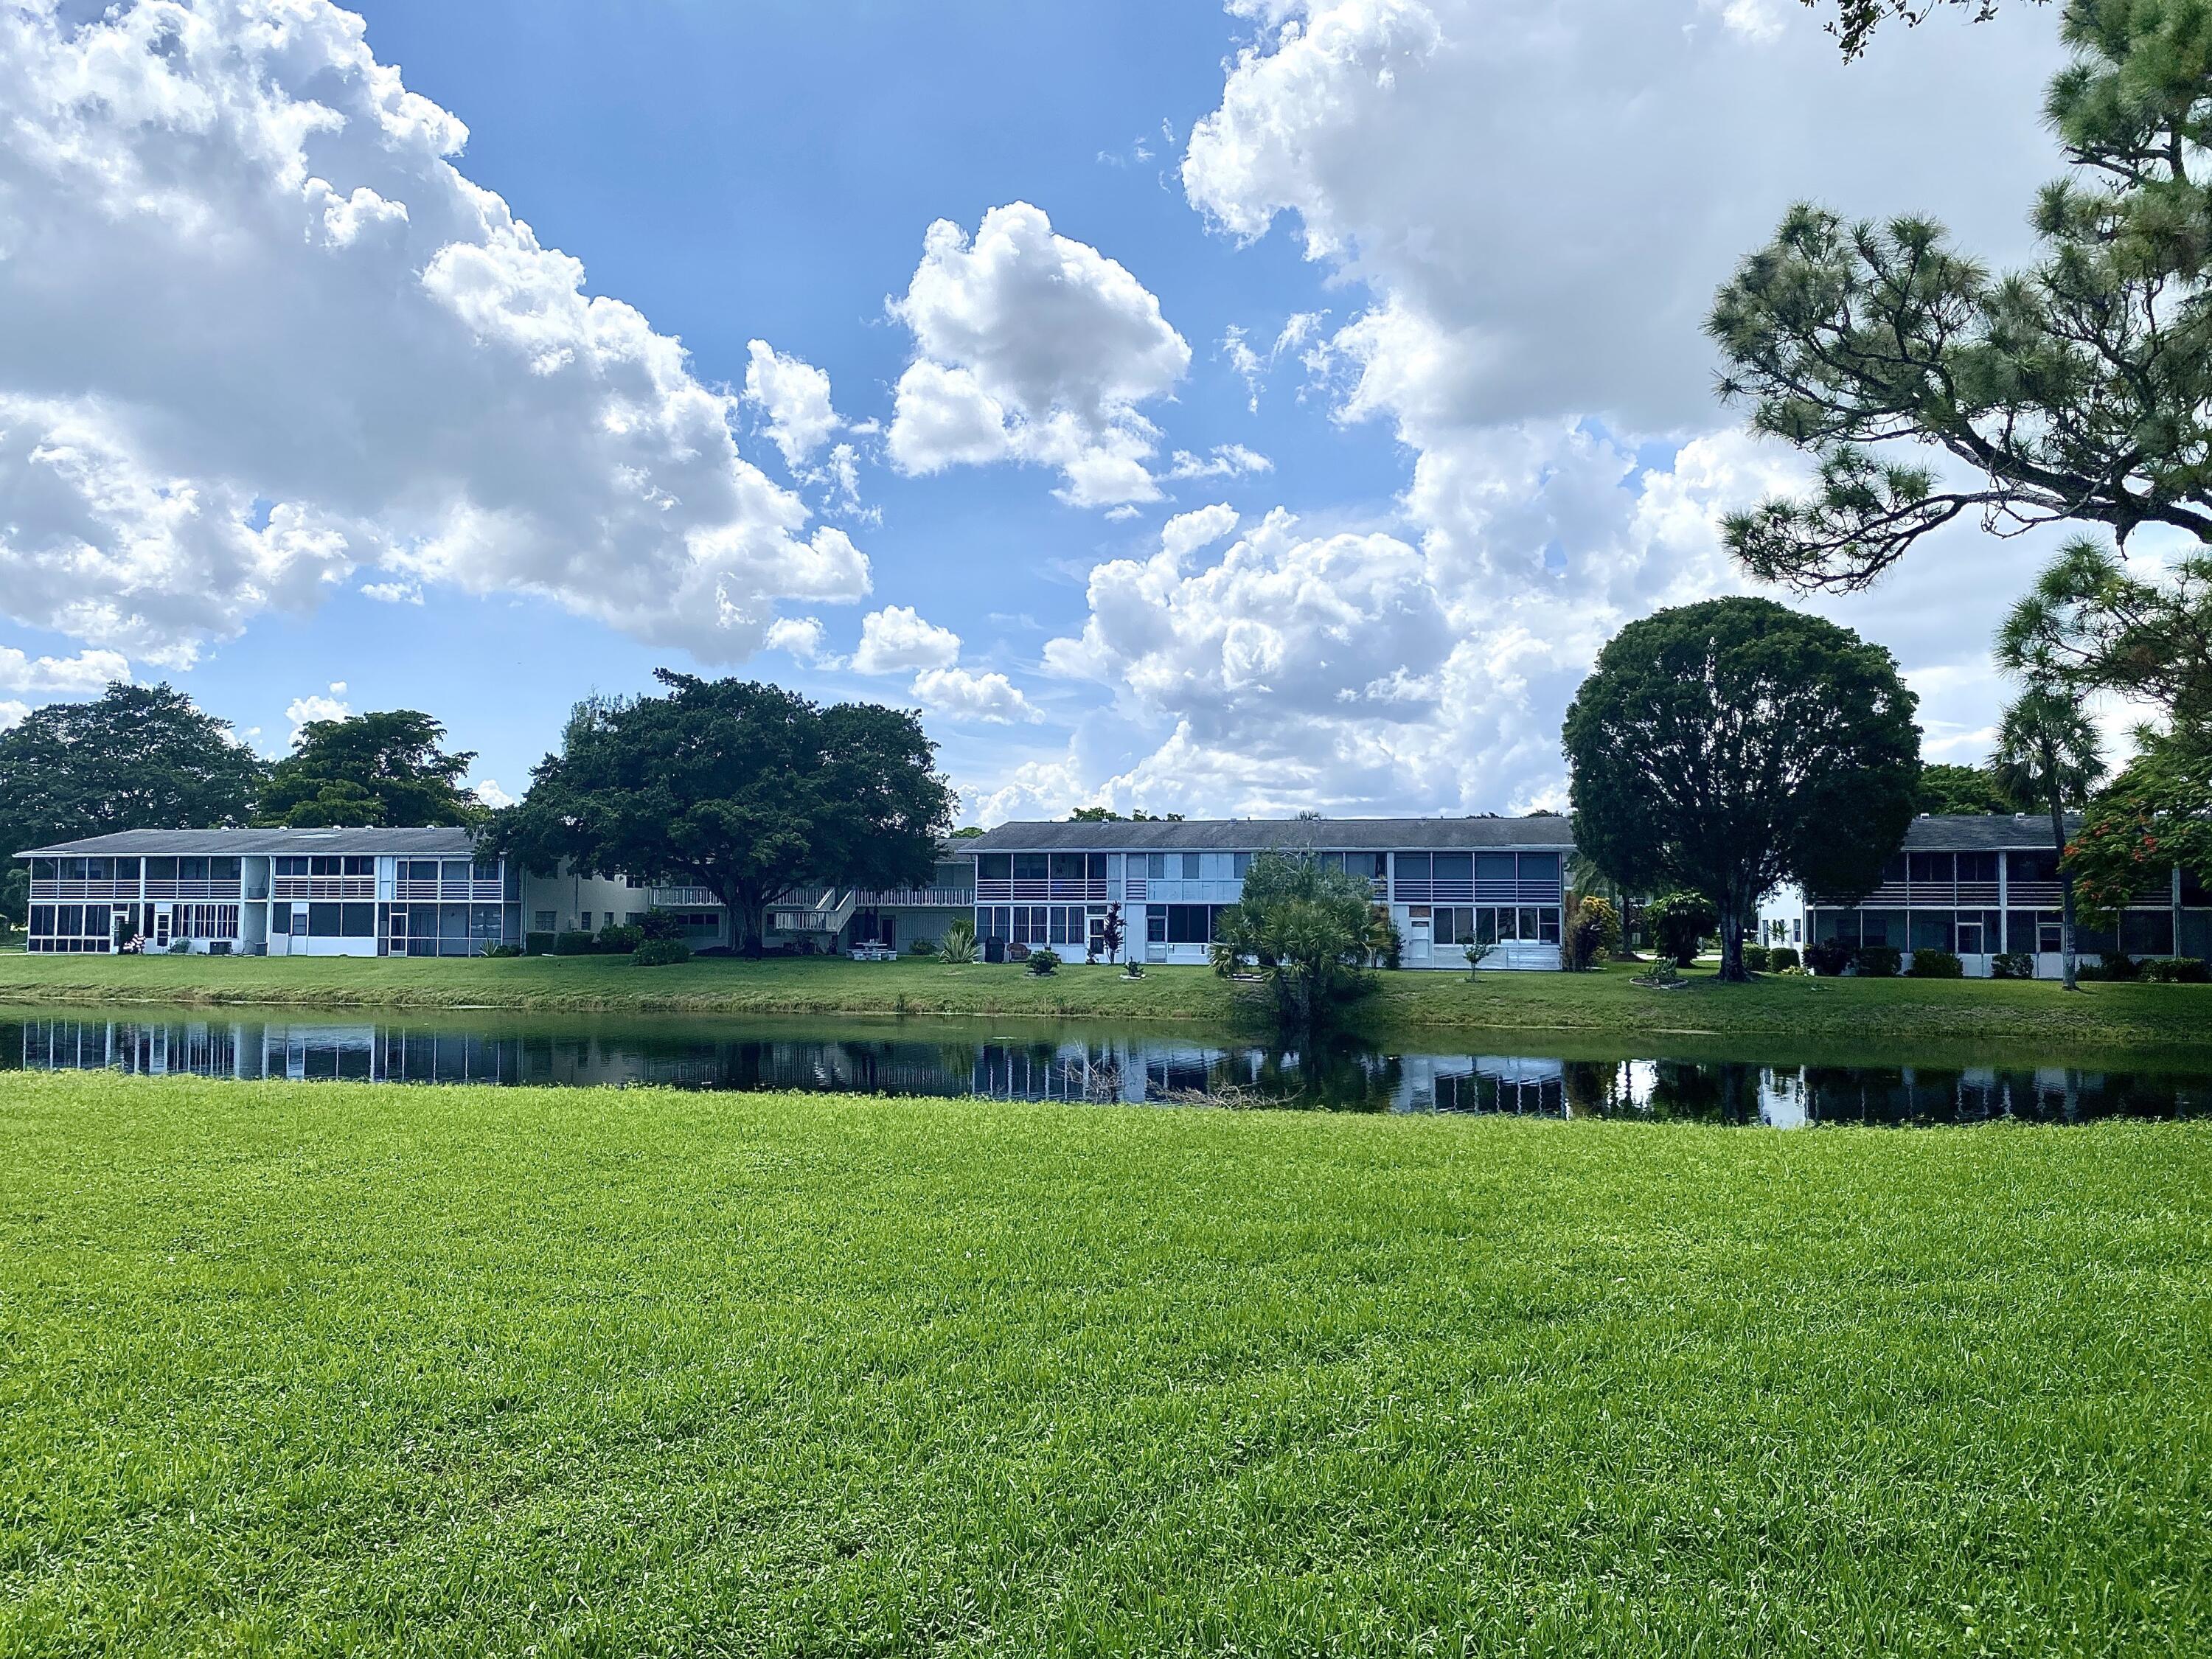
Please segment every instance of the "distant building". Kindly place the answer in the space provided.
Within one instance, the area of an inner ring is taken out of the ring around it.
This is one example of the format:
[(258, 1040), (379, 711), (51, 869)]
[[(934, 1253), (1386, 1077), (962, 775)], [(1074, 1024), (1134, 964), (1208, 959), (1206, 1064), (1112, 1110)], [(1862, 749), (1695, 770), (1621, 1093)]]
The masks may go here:
[(1399, 928), (1407, 968), (1466, 969), (1465, 946), (1477, 941), (1496, 946), (1485, 968), (1558, 969), (1565, 860), (1573, 852), (1568, 818), (1539, 817), (1007, 823), (958, 846), (975, 860), (975, 924), (978, 937), (996, 952), (1015, 945), (1103, 954), (1103, 927), (1109, 906), (1120, 905), (1124, 930), (1123, 959), (1152, 963), (1205, 963), (1221, 911), (1240, 899), (1243, 876), (1256, 854), (1281, 848), (1308, 852), (1367, 879)]
[[(2060, 971), (2060, 908), (2063, 890), (2047, 817), (2027, 815), (1946, 815), (1917, 817), (1874, 891), (1856, 903), (1808, 895), (1805, 909), (1805, 934), (1811, 941), (1894, 947), (1909, 961), (1914, 950), (1942, 950), (1959, 955), (1969, 975), (1985, 975), (2000, 951), (2033, 955), (2039, 976), (2055, 977)], [(2078, 927), (2077, 950), (2086, 958), (2116, 951), (2131, 957), (2191, 956), (2212, 961), (2212, 900), (2203, 873), (2170, 870), (2132, 898), (2115, 931)]]

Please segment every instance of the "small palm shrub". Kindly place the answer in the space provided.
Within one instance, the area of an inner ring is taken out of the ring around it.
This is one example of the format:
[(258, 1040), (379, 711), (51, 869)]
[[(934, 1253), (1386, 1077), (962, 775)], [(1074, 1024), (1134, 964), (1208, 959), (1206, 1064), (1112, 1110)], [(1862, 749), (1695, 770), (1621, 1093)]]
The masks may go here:
[(1998, 979), (2014, 980), (2033, 980), (2035, 976), (2036, 962), (2033, 953), (2021, 951), (2000, 953), (1992, 957), (1992, 976)]
[(939, 959), (948, 965), (971, 965), (976, 959), (977, 939), (972, 921), (964, 917), (955, 919), (947, 927), (937, 950)]

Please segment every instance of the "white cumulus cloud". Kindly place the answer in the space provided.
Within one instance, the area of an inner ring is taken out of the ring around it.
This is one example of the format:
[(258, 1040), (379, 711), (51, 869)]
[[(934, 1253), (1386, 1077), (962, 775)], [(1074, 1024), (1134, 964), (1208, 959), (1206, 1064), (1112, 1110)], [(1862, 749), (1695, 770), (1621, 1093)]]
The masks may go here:
[(70, 696), (94, 696), (113, 681), (129, 682), (132, 675), (126, 658), (118, 652), (88, 649), (66, 659), (45, 656), (33, 659), (18, 648), (0, 646), (0, 690)]
[(11, 120), (0, 174), (0, 491), (11, 503), (0, 538), (0, 608), (20, 620), (150, 660), (182, 665), (268, 610), (309, 608), (361, 568), (380, 568), (377, 588), (423, 581), (538, 595), (646, 640), (728, 661), (757, 648), (781, 601), (852, 602), (869, 591), (869, 563), (841, 530), (810, 526), (807, 506), (740, 455), (732, 435), (738, 399), (701, 384), (678, 343), (618, 299), (588, 293), (581, 264), (552, 247), (457, 166), (466, 129), (373, 56), (361, 18), (324, 0), (127, 0), (106, 10), (33, 0), (0, 9), (0, 96)]
[(832, 408), (830, 380), (827, 373), (798, 357), (778, 353), (763, 340), (750, 341), (744, 395), (745, 401), (759, 407), (766, 416), (769, 433), (790, 467), (800, 467), (842, 424)]
[(860, 643), (852, 659), (853, 668), (864, 674), (882, 674), (949, 667), (957, 660), (961, 642), (958, 634), (924, 620), (912, 606), (888, 606), (864, 617)]
[(1042, 716), (1005, 674), (996, 672), (975, 672), (953, 666), (921, 671), (915, 677), (911, 692), (927, 710), (961, 720), (1001, 724), (1038, 721)]
[(313, 694), (295, 698), (285, 708), (284, 717), (291, 726), (287, 744), (296, 744), (305, 726), (317, 721), (345, 720), (352, 714), (353, 710), (345, 699), (347, 683), (341, 681), (329, 684), (328, 695)]
[(1059, 468), (1063, 497), (1077, 506), (1104, 506), (1157, 499), (1160, 491), (1148, 468), (1159, 434), (1138, 405), (1170, 392), (1190, 366), (1190, 347), (1164, 318), (1158, 300), (1126, 268), (1088, 245), (1054, 233), (1044, 212), (1019, 201), (987, 211), (973, 237), (948, 220), (930, 226), (922, 258), (905, 295), (889, 301), (890, 313), (913, 332), (917, 358), (900, 378), (886, 448), (895, 466), (911, 475), (1010, 459)]

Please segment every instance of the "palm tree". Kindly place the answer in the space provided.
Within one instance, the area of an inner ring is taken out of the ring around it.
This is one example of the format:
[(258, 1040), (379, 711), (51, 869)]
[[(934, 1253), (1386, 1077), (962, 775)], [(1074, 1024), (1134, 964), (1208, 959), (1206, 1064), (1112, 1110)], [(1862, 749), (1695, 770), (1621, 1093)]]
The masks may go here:
[(2065, 989), (2077, 989), (2075, 900), (2071, 878), (2063, 866), (2066, 848), (2065, 813), (2083, 805), (2106, 770), (2100, 735), (2077, 697), (2051, 681), (2033, 681), (2002, 714), (1991, 765), (2000, 788), (2024, 809), (2048, 811), (2055, 850), (2061, 860), (2063, 981)]

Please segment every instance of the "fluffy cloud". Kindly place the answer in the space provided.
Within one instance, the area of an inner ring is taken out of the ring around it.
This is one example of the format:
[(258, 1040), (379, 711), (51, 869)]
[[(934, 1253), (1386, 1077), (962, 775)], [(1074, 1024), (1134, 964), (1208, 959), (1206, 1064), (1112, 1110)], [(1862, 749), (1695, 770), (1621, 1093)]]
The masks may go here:
[(514, 804), (515, 799), (494, 779), (486, 778), (466, 786), (484, 805), (495, 810), (502, 809)]
[(344, 698), (348, 687), (345, 681), (330, 683), (327, 695), (315, 694), (296, 698), (287, 706), (283, 715), (291, 726), (287, 744), (296, 744), (305, 726), (317, 721), (345, 720), (354, 712)]
[(0, 700), (0, 732), (10, 729), (26, 719), (30, 712), (29, 706), (19, 701)]
[(886, 674), (908, 671), (948, 668), (957, 660), (961, 641), (957, 633), (923, 620), (914, 607), (888, 606), (863, 617), (860, 641), (852, 660), (853, 668), (864, 674)]
[(957, 719), (1000, 724), (1037, 721), (1043, 717), (1002, 672), (975, 673), (957, 667), (925, 670), (915, 675), (911, 693), (926, 709)]
[(113, 681), (128, 681), (132, 678), (127, 659), (118, 652), (86, 649), (72, 658), (41, 657), (33, 659), (20, 649), (0, 646), (0, 690), (69, 696), (94, 696)]
[(1188, 451), (1175, 451), (1166, 477), (1177, 481), (1240, 477), (1273, 471), (1272, 459), (1239, 443), (1216, 445), (1207, 456), (1200, 456)]
[[(1047, 646), (1048, 669), (1107, 688), (1112, 707), (1057, 760), (1028, 761), (984, 800), (984, 811), (1092, 800), (1187, 811), (1458, 811), (1557, 804), (1563, 781), (1557, 733), (1565, 707), (1601, 641), (1634, 615), (1742, 586), (1719, 546), (1717, 516), (1799, 477), (1795, 453), (1750, 442), (1713, 402), (1700, 319), (1713, 290), (1795, 197), (1814, 195), (1875, 214), (1914, 207), (1946, 216), (1975, 246), (2002, 258), (2022, 249), (2019, 216), (2055, 159), (2036, 125), (2039, 83), (2055, 59), (2050, 18), (2024, 11), (1973, 30), (1929, 27), (1883, 41), (1869, 61), (1846, 68), (1814, 22), (1749, 0), (1603, 0), (1565, 10), (1543, 0), (1237, 0), (1259, 32), (1229, 67), (1220, 106), (1194, 131), (1182, 169), (1188, 198), (1218, 230), (1251, 240), (1287, 218), (1312, 261), (1367, 301), (1330, 335), (1302, 313), (1264, 353), (1232, 330), (1223, 353), (1256, 397), (1276, 361), (1294, 355), (1334, 393), (1337, 419), (1387, 421), (1413, 458), (1400, 520), (1351, 533), (1313, 534), (1277, 513), (1205, 566), (1193, 563), (1218, 518), (1170, 532), (1151, 558), (1111, 560), (1091, 572), (1082, 631)], [(2035, 550), (1959, 532), (1941, 538), (1882, 592), (1818, 607), (1895, 650), (1923, 696), (1931, 749), (1975, 743), (1994, 690), (1985, 651), (1996, 611), (2028, 580)], [(1106, 726), (1141, 738), (1114, 752), (1097, 735)]]
[(362, 567), (381, 567), (387, 590), (424, 580), (538, 595), (646, 640), (726, 661), (756, 648), (780, 600), (852, 601), (869, 589), (868, 562), (841, 530), (809, 526), (806, 505), (740, 456), (732, 435), (737, 399), (700, 384), (680, 344), (621, 301), (586, 294), (583, 270), (454, 167), (466, 130), (370, 53), (359, 18), (323, 0), (141, 0), (104, 13), (33, 0), (0, 14), (0, 94), (12, 121), (0, 173), (0, 489), (11, 503), (0, 553), (0, 606), (19, 619), (152, 660), (182, 665), (270, 608), (307, 608)]
[(1054, 233), (1046, 214), (1023, 202), (987, 211), (972, 240), (957, 223), (939, 220), (926, 234), (924, 254), (904, 296), (890, 301), (890, 313), (911, 330), (918, 356), (899, 380), (887, 448), (894, 465), (911, 475), (1010, 459), (1056, 467), (1063, 474), (1062, 496), (1075, 505), (1098, 506), (1156, 499), (1160, 492), (1146, 465), (1157, 448), (1158, 431), (1137, 405), (1170, 392), (1190, 366), (1190, 348), (1163, 317), (1158, 300), (1122, 266), (1085, 244)]
[(827, 373), (797, 357), (776, 353), (766, 342), (757, 339), (749, 342), (744, 400), (760, 408), (766, 416), (769, 433), (790, 467), (799, 468), (842, 424), (832, 409), (830, 380)]
[(826, 629), (817, 617), (780, 617), (768, 629), (764, 643), (770, 648), (783, 651), (797, 660), (813, 667), (831, 668), (842, 666), (842, 660), (827, 649)]

